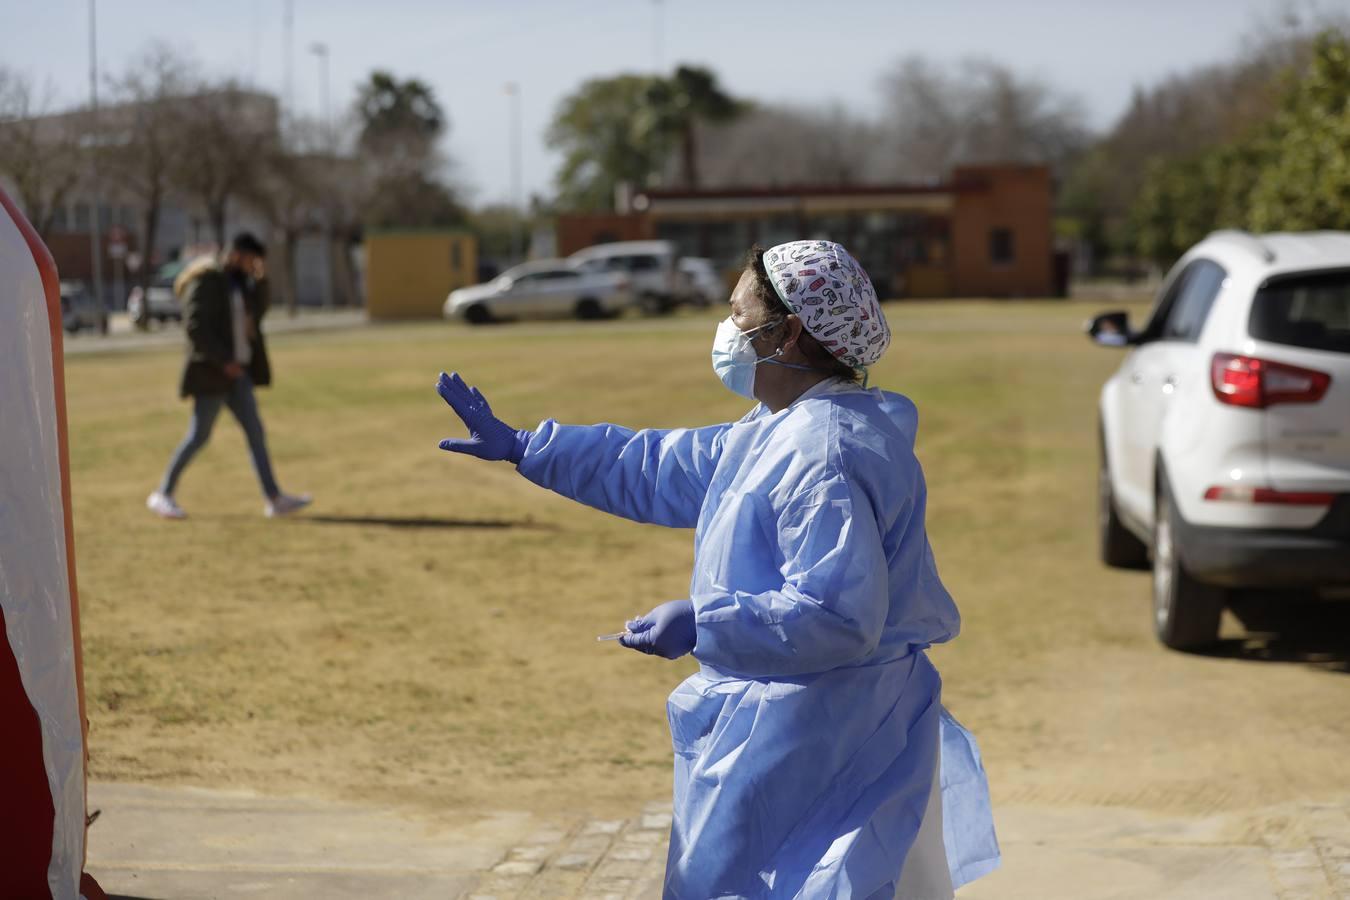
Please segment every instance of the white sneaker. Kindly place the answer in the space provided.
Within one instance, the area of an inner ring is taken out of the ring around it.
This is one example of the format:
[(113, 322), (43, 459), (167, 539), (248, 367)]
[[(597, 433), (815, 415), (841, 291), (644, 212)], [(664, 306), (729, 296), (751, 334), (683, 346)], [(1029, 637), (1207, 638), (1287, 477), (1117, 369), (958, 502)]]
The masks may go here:
[(308, 494), (296, 495), (290, 495), (282, 493), (265, 504), (264, 512), (267, 517), (280, 517), (288, 515), (306, 507), (312, 503), (312, 496)]
[(159, 491), (155, 491), (147, 497), (146, 504), (147, 508), (164, 519), (181, 520), (187, 517), (185, 511), (176, 503), (172, 497)]

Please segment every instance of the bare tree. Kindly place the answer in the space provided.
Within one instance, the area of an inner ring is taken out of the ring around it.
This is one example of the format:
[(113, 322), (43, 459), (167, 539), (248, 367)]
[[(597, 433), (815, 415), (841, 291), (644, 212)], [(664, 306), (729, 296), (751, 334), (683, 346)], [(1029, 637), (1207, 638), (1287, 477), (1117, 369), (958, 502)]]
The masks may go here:
[[(702, 187), (769, 187), (789, 185), (811, 185), (834, 186), (875, 182), (883, 177), (882, 136), (880, 128), (840, 107), (823, 111), (783, 106), (757, 106), (730, 123), (703, 129), (698, 149)], [(667, 161), (665, 183), (679, 183), (678, 160)]]
[(280, 298), (291, 315), (295, 314), (298, 300), (297, 291), (296, 254), (299, 241), (304, 234), (316, 228), (319, 185), (314, 177), (312, 162), (305, 157), (282, 150), (279, 145), (270, 149), (266, 156), (260, 160), (261, 169), (250, 183), (247, 197), (266, 217), (274, 238), (280, 237), (280, 259), (271, 266), (278, 283)]
[(195, 95), (183, 108), (184, 114), (179, 121), (172, 159), (171, 176), (174, 185), (197, 204), (206, 216), (218, 245), (224, 246), (226, 239), (226, 218), (231, 200), (257, 192), (254, 184), (279, 138), (277, 131), (277, 107), (273, 98), (244, 89), (233, 80)]
[(48, 115), (53, 102), (50, 89), (38, 98), (30, 80), (18, 73), (0, 66), (0, 173), (11, 179), (26, 214), (44, 240), (53, 230), (57, 216), (71, 192), (79, 182), (84, 168), (81, 142), (88, 123), (79, 111), (57, 116)]
[(367, 205), (375, 184), (359, 158), (330, 153), (323, 160), (318, 175), (322, 186), (321, 203), (327, 232), (331, 279), (337, 304), (344, 306), (357, 305), (361, 295), (357, 274), (352, 265), (351, 250), (362, 238)]
[(1150, 173), (1164, 163), (1193, 161), (1220, 145), (1242, 143), (1273, 118), (1287, 84), (1307, 69), (1316, 33), (1329, 29), (1350, 34), (1350, 17), (1338, 12), (1328, 12), (1309, 2), (1290, 2), (1255, 20), (1243, 42), (1243, 49), (1234, 59), (1170, 76), (1152, 85), (1136, 87), (1129, 107), (1066, 180), (1061, 198), (1061, 210), (1080, 221), (1088, 242), (1105, 251), (1131, 252), (1139, 242), (1140, 204), (1148, 205)]
[[(103, 154), (106, 171), (122, 192), (133, 200), (141, 218), (140, 242), (145, 260), (137, 277), (142, 289), (147, 288), (153, 271), (150, 260), (157, 237), (161, 213), (171, 186), (172, 162), (188, 116), (189, 97), (193, 88), (192, 65), (166, 44), (153, 44), (128, 65), (124, 73), (111, 81), (113, 99), (119, 106), (108, 111), (103, 120), (108, 124)], [(142, 303), (139, 328), (149, 323), (149, 305)]]
[(901, 60), (880, 82), (886, 108), (893, 175), (903, 178), (941, 178), (957, 164), (999, 161), (1046, 164), (1059, 172), (1087, 146), (1090, 137), (1083, 108), (1077, 98), (1057, 90), (1036, 78), (1020, 75), (1001, 63), (986, 59), (968, 59), (954, 67), (944, 67), (916, 55)]

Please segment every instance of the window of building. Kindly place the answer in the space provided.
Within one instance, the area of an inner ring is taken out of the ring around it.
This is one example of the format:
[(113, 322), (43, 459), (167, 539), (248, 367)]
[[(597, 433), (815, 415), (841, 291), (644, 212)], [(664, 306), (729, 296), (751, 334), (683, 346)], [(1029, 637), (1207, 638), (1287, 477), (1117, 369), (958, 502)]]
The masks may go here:
[(462, 256), (462, 248), (459, 240), (453, 240), (451, 244), (450, 259), (451, 269), (457, 272), (461, 268), (463, 263)]
[(54, 209), (52, 224), (53, 231), (58, 232), (64, 232), (68, 230), (69, 224), (69, 219), (66, 206), (62, 205)]
[(1008, 228), (993, 228), (990, 232), (990, 262), (995, 265), (1008, 265), (1014, 262), (1014, 243), (1012, 230)]
[(77, 203), (74, 207), (74, 226), (76, 231), (87, 231), (91, 228), (90, 208), (87, 203)]

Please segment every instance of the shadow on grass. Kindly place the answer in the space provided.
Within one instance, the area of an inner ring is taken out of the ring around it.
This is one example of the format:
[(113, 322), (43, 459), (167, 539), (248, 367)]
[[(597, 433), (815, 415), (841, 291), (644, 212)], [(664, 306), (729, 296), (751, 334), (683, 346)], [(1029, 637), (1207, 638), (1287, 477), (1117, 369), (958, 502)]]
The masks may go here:
[(1350, 603), (1315, 602), (1296, 595), (1265, 594), (1253, 597), (1245, 610), (1240, 606), (1234, 610), (1247, 626), (1249, 634), (1242, 638), (1224, 640), (1204, 651), (1203, 655), (1256, 662), (1301, 664), (1338, 674), (1350, 674)]
[(479, 529), (556, 530), (556, 526), (531, 520), (516, 521), (504, 520), (483, 520), (429, 517), (333, 515), (312, 514), (295, 517), (292, 521), (300, 523), (385, 527), (400, 529)]

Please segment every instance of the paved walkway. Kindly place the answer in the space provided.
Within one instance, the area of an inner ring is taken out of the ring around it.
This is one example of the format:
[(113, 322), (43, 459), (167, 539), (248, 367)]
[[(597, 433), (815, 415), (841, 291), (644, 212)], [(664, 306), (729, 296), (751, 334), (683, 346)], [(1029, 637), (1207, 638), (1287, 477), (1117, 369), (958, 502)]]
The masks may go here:
[[(183, 346), (185, 340), (181, 324), (154, 325), (149, 331), (137, 331), (124, 313), (114, 313), (110, 319), (110, 331), (106, 336), (88, 330), (64, 337), (64, 354), (69, 355), (128, 352), (170, 347), (175, 348)], [(264, 331), (269, 337), (281, 334), (356, 328), (367, 324), (364, 308), (321, 309), (302, 308), (296, 316), (289, 316), (283, 309), (271, 312), (265, 321)]]
[[(627, 900), (659, 897), (670, 818), (668, 805), (652, 803), (624, 819), (551, 818), (503, 811), (450, 827), (394, 813), (312, 799), (263, 797), (249, 793), (97, 783), (90, 788), (90, 807), (102, 813), (90, 831), (88, 868), (112, 896), (150, 900), (255, 897), (283, 900), (315, 897), (462, 900), (542, 900), (548, 898)], [(1350, 802), (1278, 807), (1246, 815), (1188, 819), (1115, 808), (1000, 807), (996, 811), (1005, 860), (1003, 869), (959, 892), (964, 900), (1350, 900)]]

